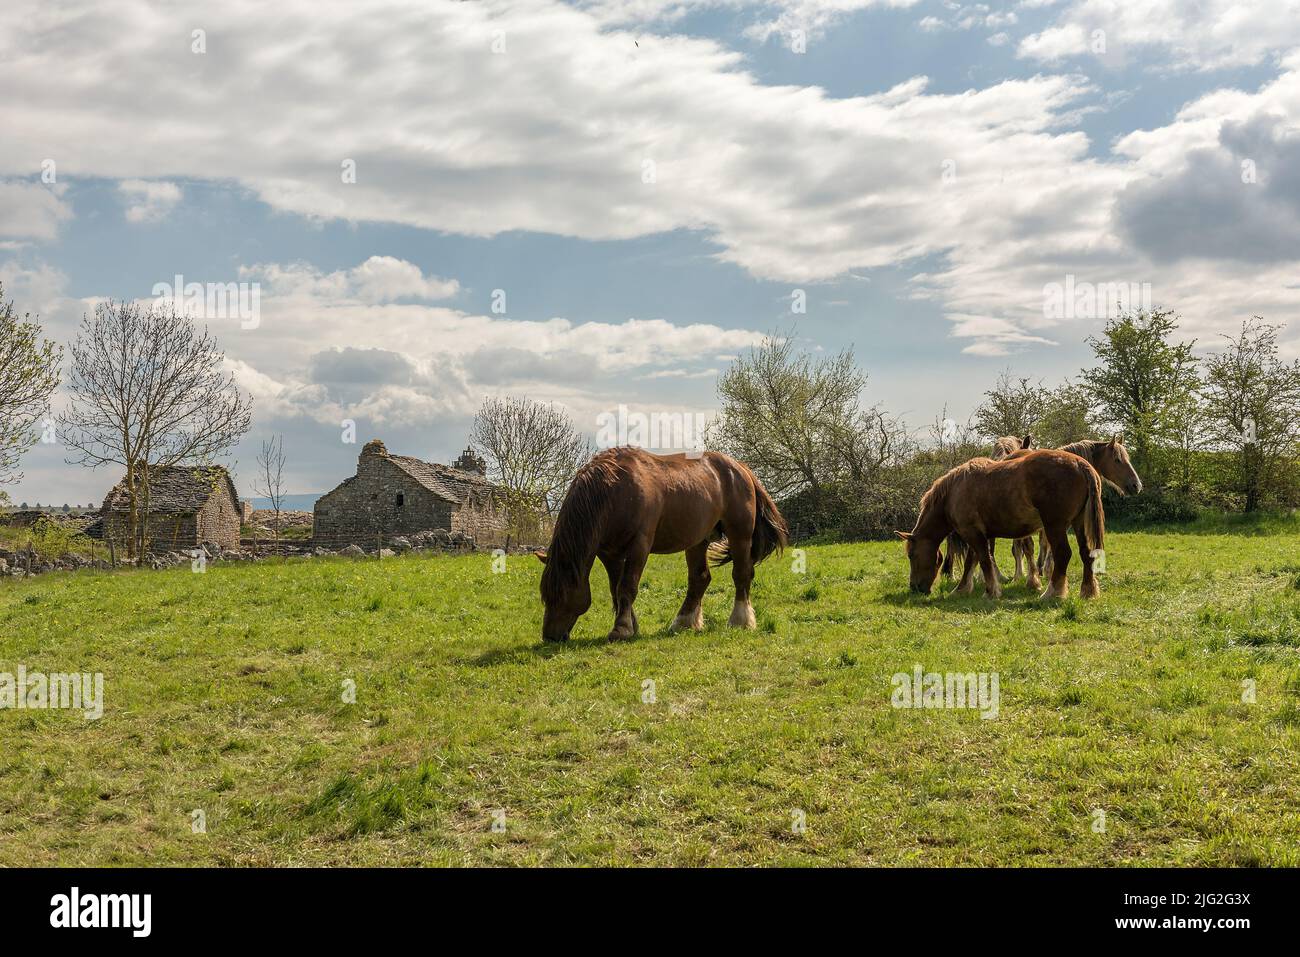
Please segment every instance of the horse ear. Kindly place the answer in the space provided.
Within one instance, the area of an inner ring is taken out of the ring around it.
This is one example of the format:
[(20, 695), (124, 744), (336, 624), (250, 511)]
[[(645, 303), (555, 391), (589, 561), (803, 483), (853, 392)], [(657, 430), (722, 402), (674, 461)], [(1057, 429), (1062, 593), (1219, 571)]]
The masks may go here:
[(1026, 434), (1022, 441), (1022, 449), (1032, 449), (1034, 441), (1032, 434)]
[(535, 557), (537, 557), (540, 562), (545, 565), (549, 559), (545, 550), (538, 550), (533, 553)]
[(896, 530), (895, 534), (902, 540), (906, 541), (911, 540), (912, 534), (908, 532)]
[(1123, 445), (1123, 432), (1114, 435), (1111, 441), (1111, 445)]

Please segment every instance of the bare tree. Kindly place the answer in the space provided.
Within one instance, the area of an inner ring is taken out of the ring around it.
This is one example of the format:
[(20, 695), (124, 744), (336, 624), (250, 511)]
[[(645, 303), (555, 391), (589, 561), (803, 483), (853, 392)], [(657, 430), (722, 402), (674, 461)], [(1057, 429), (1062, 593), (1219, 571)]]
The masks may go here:
[(273, 531), (275, 545), (278, 551), (280, 539), (282, 503), (285, 495), (283, 474), (286, 461), (283, 445), (283, 436), (279, 435), (263, 441), (261, 450), (257, 457), (257, 474), (253, 483), (253, 492), (270, 500), (273, 513)]
[(50, 341), (40, 339), (41, 327), (27, 315), (20, 318), (13, 308), (13, 303), (4, 301), (2, 284), (0, 286), (0, 484), (16, 482), (22, 478), (16, 467), (22, 455), (36, 440), (35, 422), (48, 410), (49, 399), (59, 382), (59, 369), (63, 350)]
[(994, 388), (985, 393), (985, 400), (974, 412), (974, 423), (977, 430), (984, 438), (991, 440), (1010, 435), (1021, 436), (1031, 433), (1043, 418), (1048, 408), (1049, 394), (1040, 383), (1035, 383), (1028, 377), (1013, 379), (1010, 370), (1004, 370), (999, 376)]
[(568, 486), (577, 470), (592, 454), (591, 444), (562, 409), (523, 397), (506, 396), (485, 399), (476, 415), (470, 433), (470, 443), (488, 462), (490, 476), (507, 490), (510, 507), (552, 512), (558, 507)]
[(68, 387), (72, 402), (58, 418), (63, 440), (72, 453), (69, 462), (94, 468), (110, 464), (123, 465), (128, 506), (128, 557), (141, 555), (148, 538), (150, 470), (184, 463), (205, 464), (231, 449), (248, 430), (251, 419), (251, 399), (239, 391), (232, 376), (223, 371), (224, 355), (206, 329), (198, 330), (191, 319), (170, 306), (160, 307), (110, 301), (97, 306), (93, 317), (84, 317), (76, 342), (72, 346), (72, 366)]

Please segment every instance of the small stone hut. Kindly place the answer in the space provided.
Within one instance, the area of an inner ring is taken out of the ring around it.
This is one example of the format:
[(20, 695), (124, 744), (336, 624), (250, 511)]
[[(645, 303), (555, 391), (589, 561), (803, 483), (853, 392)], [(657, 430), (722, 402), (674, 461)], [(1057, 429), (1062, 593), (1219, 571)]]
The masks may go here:
[(397, 537), (440, 529), (473, 535), (487, 526), (504, 525), (497, 514), (498, 488), (485, 478), (485, 464), (467, 449), (452, 467), (389, 453), (381, 440), (371, 440), (361, 449), (356, 474), (316, 501), (314, 512), (313, 539), (319, 546), (338, 547), (353, 544), (371, 548)]
[[(150, 469), (148, 535), (145, 550), (155, 552), (176, 551), (211, 542), (225, 548), (238, 548), (242, 508), (238, 493), (227, 470), (220, 466), (156, 466)], [(108, 492), (101, 510), (100, 536), (123, 544), (129, 536), (130, 508), (124, 478)]]

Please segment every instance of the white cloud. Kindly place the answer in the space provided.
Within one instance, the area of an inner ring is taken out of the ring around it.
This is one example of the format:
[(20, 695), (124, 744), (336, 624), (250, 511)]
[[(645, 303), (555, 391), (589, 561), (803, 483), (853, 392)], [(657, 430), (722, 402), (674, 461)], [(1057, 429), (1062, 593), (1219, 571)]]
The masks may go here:
[(1095, 29), (1104, 31), (1108, 53), (1142, 49), (1159, 57), (1159, 63), (1195, 72), (1259, 64), (1275, 54), (1300, 45), (1300, 0), (1135, 0), (1072, 0), (1061, 10), (1056, 24), (1023, 40), (1018, 51), (1021, 56), (1049, 63), (1089, 52), (1089, 46), (1081, 38), (1090, 37)]
[(163, 219), (181, 199), (182, 192), (179, 186), (172, 182), (132, 179), (119, 182), (118, 188), (127, 206), (125, 216), (128, 221), (134, 223), (150, 223)]
[[(564, 398), (574, 408), (597, 410), (634, 394), (629, 375), (651, 382), (661, 378), (691, 378), (724, 349), (733, 353), (759, 342), (762, 333), (703, 324), (677, 325), (661, 319), (572, 322), (562, 317), (539, 321), (473, 314), (440, 306), (405, 303), (354, 295), (373, 271), (377, 256), (355, 268), (325, 274), (306, 264), (265, 264), (241, 269), (241, 277), (262, 281), (261, 320), (256, 329), (212, 326), (243, 385), (253, 391), (261, 412), (278, 416), (302, 415), (326, 425), (343, 417), (366, 418), (378, 425), (425, 426), (437, 415), (469, 416), (486, 393), (539, 391)], [(405, 274), (415, 267), (398, 259), (383, 264), (386, 273)], [(408, 286), (385, 287), (385, 296)]]
[[(766, 280), (809, 282), (928, 257), (912, 288), (951, 315), (955, 335), (974, 353), (1038, 347), (1053, 338), (1042, 308), (1042, 287), (1070, 273), (1094, 282), (1151, 281), (1161, 301), (1224, 317), (1248, 302), (1270, 307), (1278, 320), (1295, 313), (1278, 264), (1171, 261), (1137, 245), (1114, 211), (1124, 190), (1181, 169), (1191, 148), (1218, 148), (1221, 119), (1267, 109), (1283, 118), (1276, 136), (1290, 135), (1300, 119), (1293, 60), (1267, 94), (1220, 90), (1188, 106), (1171, 125), (1123, 138), (1113, 154), (1098, 154), (1071, 124), (1099, 93), (1084, 76), (1040, 75), (956, 93), (931, 93), (921, 75), (879, 94), (835, 99), (816, 87), (763, 85), (736, 52), (707, 39), (633, 34), (617, 24), (672, 16), (682, 5), (648, 2), (625, 21), (551, 0), (334, 4), (281, 0), (272, 28), (252, 0), (233, 0), (207, 12), (208, 52), (197, 56), (175, 38), (192, 27), (176, 9), (125, 0), (110, 12), (91, 4), (76, 12), (13, 0), (0, 8), (0, 51), (10, 98), (0, 176), (28, 175), (19, 157), (55, 156), (62, 174), (169, 184), (191, 179), (239, 184), (277, 209), (314, 218), (388, 222), (481, 237), (521, 229), (593, 239), (623, 239), (671, 230), (696, 230), (716, 243), (718, 257)], [(576, 375), (654, 374), (673, 365), (642, 340), (696, 338), (704, 356), (743, 348), (717, 328), (551, 322), (489, 318), (418, 304), (456, 295), (457, 285), (397, 259), (379, 257), (332, 274), (295, 264), (248, 267), (269, 290), (257, 342), (275, 343), (273, 352), (241, 358), (278, 383), (295, 381), (283, 362), (302, 348), (386, 348), (409, 357), (419, 370), (445, 354), (449, 402), (462, 402), (489, 373), (508, 386)], [(1247, 61), (1261, 49), (1222, 3), (1172, 7), (1168, 0), (1121, 6), (1092, 0), (1063, 8), (1061, 21), (1024, 47), (1043, 60), (1077, 49), (1093, 22), (1079, 11), (1109, 11), (1108, 44), (1158, 43), (1151, 9), (1175, 13), (1171, 36), (1190, 42), (1209, 24), (1208, 53)], [(951, 4), (945, 15), (975, 25), (998, 16), (985, 5)], [(790, 2), (747, 6), (778, 19), (806, 6)], [(863, 3), (814, 3), (816, 15), (842, 14)], [(339, 175), (345, 159), (357, 163), (355, 184)], [(1270, 45), (1286, 41), (1290, 25), (1270, 30)], [(504, 31), (505, 53), (491, 52), (498, 31)], [(272, 321), (294, 331), (282, 339)]]
[(288, 297), (326, 297), (372, 303), (392, 302), (403, 299), (438, 300), (450, 298), (460, 290), (457, 280), (424, 275), (416, 264), (386, 256), (372, 256), (357, 267), (323, 274), (307, 263), (275, 264), (258, 264), (239, 268), (239, 279), (246, 281), (258, 281), (273, 294)]
[(63, 189), (28, 182), (0, 180), (0, 237), (12, 237), (10, 248), (18, 246), (29, 240), (46, 241), (56, 238), (61, 223), (71, 218), (72, 209), (62, 198)]

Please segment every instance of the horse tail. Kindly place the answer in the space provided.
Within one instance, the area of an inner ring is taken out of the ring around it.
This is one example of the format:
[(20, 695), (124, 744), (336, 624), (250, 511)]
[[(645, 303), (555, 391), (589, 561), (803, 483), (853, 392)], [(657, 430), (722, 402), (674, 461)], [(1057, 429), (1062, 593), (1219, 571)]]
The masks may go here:
[[(774, 552), (780, 552), (788, 543), (789, 536), (788, 527), (775, 502), (760, 481), (751, 472), (750, 477), (756, 500), (755, 524), (751, 538), (751, 560), (757, 565)], [(717, 566), (726, 564), (732, 560), (730, 543), (726, 537), (708, 547), (710, 563)]]
[(1096, 470), (1089, 466), (1087, 471), (1090, 482), (1087, 501), (1084, 507), (1084, 534), (1089, 551), (1104, 549), (1105, 519), (1102, 498), (1102, 482)]
[(941, 571), (945, 578), (952, 579), (954, 575), (955, 558), (961, 553), (964, 557), (965, 547), (964, 540), (955, 532), (948, 534), (946, 552), (942, 564)]

